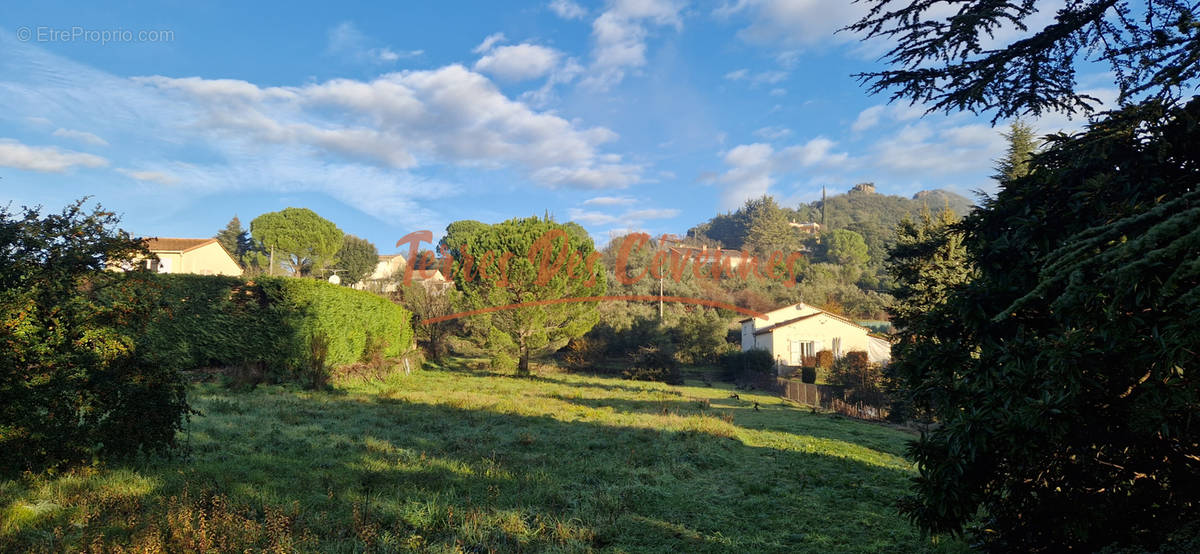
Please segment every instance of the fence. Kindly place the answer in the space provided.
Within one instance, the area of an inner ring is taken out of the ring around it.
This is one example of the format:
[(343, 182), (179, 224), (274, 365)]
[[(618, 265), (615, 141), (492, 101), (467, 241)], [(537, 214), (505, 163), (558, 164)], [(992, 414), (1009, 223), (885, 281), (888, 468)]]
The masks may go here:
[(821, 385), (806, 383), (796, 380), (779, 378), (778, 383), (782, 389), (781, 396), (788, 399), (805, 405), (827, 409), (851, 417), (870, 420), (882, 420), (887, 418), (889, 412), (887, 408), (847, 402), (845, 396), (847, 391), (845, 387), (833, 385)]

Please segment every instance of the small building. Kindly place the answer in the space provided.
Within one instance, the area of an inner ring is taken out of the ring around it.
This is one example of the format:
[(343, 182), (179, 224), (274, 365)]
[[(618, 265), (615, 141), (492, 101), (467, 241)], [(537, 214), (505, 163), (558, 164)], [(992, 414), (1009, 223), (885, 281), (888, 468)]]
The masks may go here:
[(747, 351), (754, 348), (762, 349), (771, 353), (780, 368), (799, 366), (822, 350), (831, 350), (835, 358), (840, 358), (852, 351), (867, 351), (869, 360), (876, 363), (887, 363), (890, 359), (890, 343), (885, 339), (872, 335), (870, 329), (842, 316), (803, 303), (799, 303), (765, 313), (768, 319), (750, 318), (742, 320), (742, 350)]
[[(377, 265), (373, 272), (361, 281), (352, 285), (355, 289), (372, 291), (378, 293), (391, 293), (397, 291), (404, 278), (407, 265), (407, 261), (401, 254), (379, 255)], [(412, 282), (425, 286), (428, 291), (439, 292), (453, 286), (453, 282), (446, 278), (440, 270), (422, 269), (413, 270)]]
[(804, 234), (815, 235), (820, 233), (822, 227), (820, 223), (812, 222), (799, 223), (794, 221), (790, 221), (788, 226)]
[(208, 275), (240, 276), (243, 272), (242, 268), (229, 252), (214, 238), (203, 239), (199, 238), (150, 238), (144, 240), (148, 249), (156, 257), (138, 262), (145, 264), (148, 269), (160, 273), (186, 273)]

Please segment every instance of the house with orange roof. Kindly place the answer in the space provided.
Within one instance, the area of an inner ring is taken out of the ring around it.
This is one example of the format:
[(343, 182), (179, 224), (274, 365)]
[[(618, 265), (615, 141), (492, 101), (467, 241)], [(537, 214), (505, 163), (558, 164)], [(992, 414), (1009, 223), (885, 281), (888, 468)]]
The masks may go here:
[(156, 257), (142, 261), (150, 270), (160, 273), (188, 273), (204, 275), (217, 275), (238, 276), (242, 275), (243, 270), (230, 253), (226, 251), (215, 238), (202, 239), (198, 238), (155, 238), (144, 239), (148, 249)]

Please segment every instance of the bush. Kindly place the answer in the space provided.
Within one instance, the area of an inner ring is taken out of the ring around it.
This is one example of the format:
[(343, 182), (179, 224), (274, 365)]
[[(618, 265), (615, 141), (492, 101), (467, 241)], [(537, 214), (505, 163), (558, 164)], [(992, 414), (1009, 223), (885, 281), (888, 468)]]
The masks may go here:
[(749, 375), (764, 375), (774, 377), (776, 370), (775, 361), (769, 352), (758, 348), (745, 351), (729, 352), (720, 357), (720, 361), (724, 379), (730, 381), (737, 381)]
[[(185, 383), (177, 372), (146, 360), (133, 337), (150, 319), (154, 307), (137, 294), (151, 276), (141, 271), (122, 276), (102, 269), (148, 253), (140, 242), (113, 228), (118, 219), (98, 208), (91, 214), (84, 213), (81, 200), (58, 214), (42, 216), (38, 210), (27, 209), (16, 217), (0, 206), (0, 473), (11, 474), (62, 468), (107, 458), (124, 458), (143, 453), (171, 450), (188, 414)], [(102, 296), (112, 296), (113, 302), (99, 302)]]
[(888, 396), (882, 391), (883, 377), (882, 368), (877, 364), (870, 363), (866, 352), (858, 351), (848, 352), (846, 356), (834, 363), (831, 373), (831, 380), (833, 384), (846, 387), (846, 400), (850, 402), (861, 402), (872, 406), (881, 407), (888, 405)]
[(682, 384), (683, 380), (674, 353), (661, 347), (642, 347), (632, 361), (631, 367), (623, 372), (623, 376), (628, 379), (646, 381), (657, 381), (672, 384)]
[(733, 346), (727, 341), (728, 329), (727, 320), (723, 318), (714, 310), (697, 310), (684, 315), (676, 325), (670, 329), (669, 336), (678, 351), (676, 355), (680, 362), (695, 365), (707, 364), (717, 361), (720, 355), (730, 350)]
[(261, 365), (274, 380), (292, 380), (318, 387), (334, 367), (403, 355), (412, 345), (412, 332), (409, 312), (376, 295), (314, 280), (283, 277), (261, 277), (249, 282), (239, 278), (180, 274), (155, 276), (138, 294), (159, 308), (138, 341), (138, 347), (151, 362), (176, 370), (206, 367), (232, 367)]
[(815, 368), (826, 369), (832, 369), (834, 362), (834, 356), (832, 350), (821, 350), (816, 353), (814, 364)]
[(800, 373), (802, 383), (807, 383), (811, 384), (816, 382), (817, 374), (817, 369), (814, 367), (802, 367)]

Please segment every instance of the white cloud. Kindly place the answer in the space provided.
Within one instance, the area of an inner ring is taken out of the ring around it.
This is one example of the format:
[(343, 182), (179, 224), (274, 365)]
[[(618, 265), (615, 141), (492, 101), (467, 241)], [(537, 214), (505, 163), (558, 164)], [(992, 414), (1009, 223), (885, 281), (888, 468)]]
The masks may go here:
[(777, 84), (787, 79), (788, 73), (784, 71), (772, 70), (753, 73), (744, 68), (724, 74), (724, 78), (728, 80), (739, 81), (747, 81), (752, 86), (757, 86), (767, 84)]
[(628, 71), (642, 67), (646, 64), (646, 51), (650, 25), (659, 26), (670, 26), (678, 30), (683, 26), (679, 13), (683, 5), (673, 0), (614, 0), (609, 8), (593, 21), (592, 35), (594, 46), (592, 54), (593, 60), (589, 75), (582, 83), (596, 90), (604, 90), (621, 82)]
[(601, 196), (591, 198), (583, 202), (583, 205), (608, 206), (615, 206), (632, 204), (637, 201), (633, 197), (619, 196)]
[(578, 4), (570, 0), (554, 0), (549, 3), (548, 7), (556, 14), (560, 17), (567, 20), (580, 19), (587, 15), (587, 10)]
[(721, 204), (722, 208), (731, 209), (740, 206), (745, 200), (765, 195), (774, 181), (771, 175), (771, 159), (774, 151), (770, 145), (762, 143), (735, 146), (725, 154), (724, 163), (732, 168), (718, 177), (718, 181), (726, 185)]
[(680, 210), (676, 209), (656, 208), (642, 208), (644, 209), (628, 210), (619, 214), (614, 214), (593, 210), (570, 209), (568, 214), (571, 220), (581, 224), (593, 226), (602, 226), (619, 225), (622, 229), (639, 228), (643, 222), (653, 220), (670, 219), (676, 217), (680, 214)]
[(152, 182), (164, 185), (173, 185), (179, 182), (179, 179), (173, 175), (164, 172), (156, 171), (141, 171), (122, 168), (117, 168), (117, 172), (125, 175), (140, 181)]
[(546, 75), (554, 69), (562, 56), (561, 52), (547, 47), (525, 43), (520, 45), (498, 47), (492, 50), (476, 62), (474, 70), (490, 74), (507, 81), (519, 81), (538, 78)]
[(858, 38), (846, 33), (834, 33), (839, 29), (858, 20), (867, 10), (865, 3), (854, 3), (846, 1), (812, 0), (739, 0), (722, 5), (713, 11), (718, 18), (746, 17), (750, 24), (738, 32), (738, 36), (747, 42), (792, 47), (809, 47), (824, 43), (844, 43)]
[(77, 166), (88, 167), (102, 167), (108, 165), (108, 160), (95, 155), (68, 150), (62, 150), (55, 147), (43, 147), (29, 146), (12, 139), (0, 139), (0, 167), (7, 167), (30, 171), (61, 173)]
[(728, 80), (732, 80), (736, 81), (746, 79), (749, 74), (749, 70), (744, 68), (729, 72), (724, 75), (724, 78)]
[(650, 208), (630, 211), (623, 214), (623, 218), (631, 220), (641, 221), (653, 219), (668, 219), (673, 218), (679, 215), (680, 209), (674, 209)]
[(597, 149), (617, 136), (603, 127), (581, 128), (556, 115), (536, 112), (525, 104), (506, 98), (490, 80), (457, 64), (434, 70), (394, 72), (368, 82), (343, 79), (274, 91), (243, 82), (221, 86), (203, 86), (203, 82), (156, 77), (139, 80), (165, 90), (182, 90), (185, 98), (200, 111), (196, 124), (227, 139), (302, 146), (322, 154), (366, 161), (398, 169), (410, 169), (434, 162), (493, 168), (514, 166), (525, 169), (535, 182), (552, 187), (608, 188), (625, 186), (639, 180), (640, 167), (614, 162)]
[(791, 129), (775, 126), (767, 126), (756, 130), (752, 133), (756, 136), (765, 140), (777, 140), (785, 138), (791, 135), (792, 133)]
[(716, 181), (726, 186), (721, 198), (721, 206), (724, 210), (737, 208), (747, 200), (767, 194), (776, 180), (776, 175), (792, 172), (800, 168), (836, 168), (844, 165), (849, 159), (847, 152), (833, 152), (834, 142), (824, 137), (817, 137), (803, 144), (791, 146), (777, 151), (769, 144), (757, 143), (736, 146), (726, 153), (723, 160), (730, 169), (717, 177)]
[(897, 132), (881, 139), (872, 146), (873, 153), (871, 157), (880, 168), (893, 172), (917, 175), (938, 176), (986, 170), (1004, 148), (1004, 142), (999, 130), (983, 125), (968, 125), (964, 126), (948, 125), (944, 121), (939, 125), (929, 121), (906, 125)]
[(851, 127), (852, 131), (857, 132), (864, 131), (873, 127), (879, 123), (883, 111), (885, 107), (880, 105), (876, 105), (865, 109), (860, 112)]
[(92, 133), (88, 132), (62, 128), (57, 128), (52, 134), (55, 136), (75, 140), (97, 146), (107, 146), (110, 144), (100, 137)]
[(487, 36), (483, 41), (472, 50), (473, 53), (482, 54), (492, 49), (496, 44), (507, 41), (504, 33), (499, 32)]
[(345, 58), (358, 63), (393, 63), (401, 59), (417, 57), (423, 54), (423, 50), (396, 51), (386, 46), (377, 46), (375, 41), (366, 36), (352, 22), (346, 21), (335, 26), (328, 31), (326, 51), (330, 54)]

